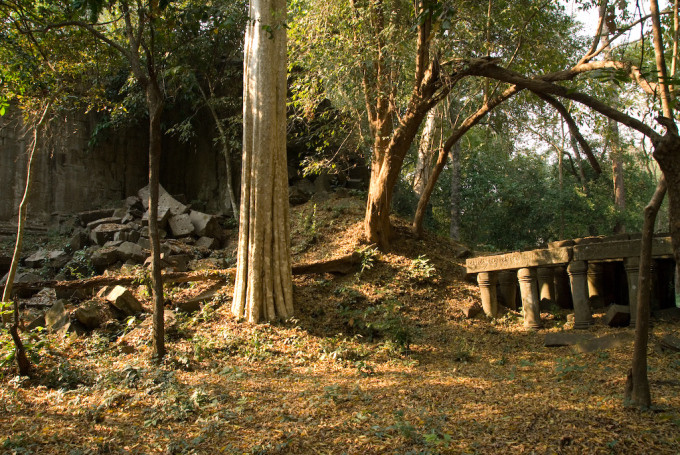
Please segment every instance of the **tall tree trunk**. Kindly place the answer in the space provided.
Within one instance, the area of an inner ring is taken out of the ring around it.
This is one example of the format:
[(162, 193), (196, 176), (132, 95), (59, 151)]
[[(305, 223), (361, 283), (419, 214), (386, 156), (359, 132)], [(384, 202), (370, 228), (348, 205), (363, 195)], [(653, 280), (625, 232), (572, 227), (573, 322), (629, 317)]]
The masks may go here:
[(164, 357), (166, 352), (164, 338), (165, 334), (164, 325), (164, 296), (162, 276), (160, 241), (158, 221), (159, 179), (162, 135), (161, 130), (161, 116), (163, 109), (163, 98), (155, 78), (148, 83), (146, 89), (147, 103), (149, 111), (149, 223), (149, 232), (152, 259), (151, 272), (153, 295), (153, 324), (152, 349), (154, 358), (159, 361)]
[(456, 145), (466, 132), (481, 121), (489, 112), (502, 103), (513, 96), (521, 90), (516, 86), (511, 86), (500, 95), (487, 102), (474, 113), (465, 119), (460, 126), (455, 129), (446, 141), (443, 147), (440, 148), (437, 159), (422, 194), (419, 199), (411, 230), (417, 236), (422, 236), (424, 217), (428, 203), (437, 181), (446, 164), (447, 156), (454, 145)]
[(662, 177), (649, 204), (645, 207), (639, 268), (637, 299), (637, 314), (630, 317), (636, 317), (635, 338), (632, 367), (629, 371), (625, 388), (624, 405), (631, 406), (645, 409), (651, 407), (651, 396), (647, 372), (647, 353), (651, 292), (651, 253), (655, 219), (666, 192), (666, 182)]
[[(212, 116), (216, 126), (222, 147), (222, 153), (225, 160), (225, 166), (228, 203), (227, 208), (231, 208), (234, 218), (238, 220), (239, 218), (239, 209), (237, 199), (236, 200), (233, 184), (231, 158), (228, 141), (226, 133), (215, 108), (208, 98), (204, 90), (199, 86), (202, 97)], [(212, 88), (211, 91), (211, 98), (213, 95)]]
[[(22, 199), (19, 206), (17, 234), (13, 256), (2, 296), (2, 303), (9, 304), (11, 300), (12, 289), (22, 249), (24, 228), (27, 216), (28, 202), (28, 198), (31, 187), (31, 183), (34, 153), (37, 147), (38, 136), (38, 132), (44, 121), (50, 106), (48, 102), (45, 106), (39, 118), (32, 127), (33, 129), (33, 134), (28, 157), (25, 187)], [(31, 364), (27, 357), (24, 346), (18, 333), (19, 319), (20, 321), (18, 304), (15, 302), (13, 306), (13, 318), (10, 328), (10, 333), (15, 345), (15, 356), (19, 370), (21, 376), (30, 376), (32, 368)], [(3, 314), (3, 324), (5, 321)]]
[(372, 168), (371, 181), (368, 195), (366, 215), (364, 221), (365, 234), (369, 242), (377, 244), (380, 249), (385, 250), (389, 248), (391, 232), (390, 214), (393, 190), (396, 183), (406, 154), (417, 133), (418, 129), (430, 107), (426, 101), (419, 100), (411, 104), (412, 109), (407, 112), (401, 120), (400, 125), (394, 133), (387, 148), (384, 153), (384, 157), (376, 175), (375, 167)]
[(437, 114), (436, 109), (432, 109), (428, 113), (421, 133), (416, 165), (414, 174), (413, 189), (416, 195), (420, 197), (427, 183), (432, 167), (432, 158), (434, 151), (433, 146), (435, 142), (435, 137), (437, 129)]
[(638, 303), (634, 349), (631, 369), (628, 375), (625, 392), (624, 404), (641, 408), (648, 408), (652, 405), (647, 372), (647, 349), (649, 326), (649, 317), (651, 293), (651, 253), (654, 222), (668, 185), (670, 227), (676, 265), (680, 259), (680, 162), (678, 158), (680, 151), (680, 140), (677, 127), (674, 121), (667, 81), (667, 76), (658, 6), (657, 0), (650, 0), (650, 9), (652, 17), (653, 40), (660, 92), (664, 118), (657, 119), (667, 128), (666, 134), (655, 145), (654, 155), (663, 173), (650, 204), (645, 209), (645, 216), (643, 228), (639, 269), (638, 294)]
[(263, 320), (287, 319), (293, 315), (293, 305), (286, 158), (286, 30), (283, 24), (286, 17), (286, 0), (251, 0), (249, 11), (250, 20), (246, 32), (244, 59), (244, 127), (241, 200), (237, 271), (231, 310), (234, 315), (252, 322)]
[(450, 195), (451, 199), (450, 214), (450, 229), (449, 234), (452, 239), (459, 241), (460, 239), (460, 190), (461, 186), (460, 181), (460, 144), (458, 141), (451, 149), (450, 155), (451, 159), (451, 191)]

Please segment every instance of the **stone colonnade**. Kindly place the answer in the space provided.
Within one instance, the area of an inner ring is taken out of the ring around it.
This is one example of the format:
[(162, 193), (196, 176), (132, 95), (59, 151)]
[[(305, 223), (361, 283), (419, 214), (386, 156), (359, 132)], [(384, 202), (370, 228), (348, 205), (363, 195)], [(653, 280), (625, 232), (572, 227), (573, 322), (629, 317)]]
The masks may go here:
[[(497, 317), (499, 304), (513, 310), (517, 309), (516, 295), (518, 285), (524, 319), (524, 326), (528, 329), (541, 329), (540, 303), (553, 303), (563, 308), (574, 308), (574, 329), (588, 328), (593, 323), (591, 305), (597, 307), (607, 305), (607, 290), (605, 286), (605, 262), (623, 262), (628, 286), (628, 304), (631, 316), (631, 326), (634, 326), (637, 303), (637, 290), (639, 270), (639, 255), (640, 241), (638, 236), (623, 235), (609, 238), (597, 237), (555, 242), (549, 248), (472, 258), (465, 262), (469, 273), (476, 273), (483, 309), (488, 317)], [(672, 249), (669, 237), (655, 237), (652, 254), (654, 258), (672, 258)]]

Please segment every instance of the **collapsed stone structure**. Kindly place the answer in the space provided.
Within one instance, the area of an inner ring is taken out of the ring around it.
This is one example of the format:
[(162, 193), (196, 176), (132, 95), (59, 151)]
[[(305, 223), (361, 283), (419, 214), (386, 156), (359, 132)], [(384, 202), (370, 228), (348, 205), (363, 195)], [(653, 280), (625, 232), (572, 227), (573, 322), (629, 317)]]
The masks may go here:
[[(466, 260), (467, 273), (476, 274), (484, 312), (491, 317), (497, 316), (499, 303), (512, 310), (517, 309), (518, 296), (524, 315), (524, 326), (533, 330), (542, 327), (540, 314), (541, 308), (554, 304), (562, 308), (573, 308), (574, 328), (586, 328), (592, 324), (592, 309), (609, 305), (609, 309), (605, 317), (605, 322), (613, 326), (634, 325), (637, 305), (637, 291), (639, 267), (640, 235), (625, 234), (609, 237), (592, 237), (551, 243), (547, 248), (470, 258)], [(674, 288), (673, 284), (675, 267), (670, 237), (661, 235), (654, 237), (652, 251), (654, 261), (652, 305), (658, 308), (675, 306)]]

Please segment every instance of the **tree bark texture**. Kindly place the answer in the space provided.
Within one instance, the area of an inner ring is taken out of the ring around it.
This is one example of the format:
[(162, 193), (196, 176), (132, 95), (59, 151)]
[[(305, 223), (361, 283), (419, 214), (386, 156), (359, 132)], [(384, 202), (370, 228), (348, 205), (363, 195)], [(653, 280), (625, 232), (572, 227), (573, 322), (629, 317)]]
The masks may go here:
[(432, 109), (428, 113), (421, 133), (416, 165), (414, 174), (413, 189), (416, 195), (420, 197), (427, 183), (427, 180), (431, 172), (432, 164), (432, 156), (434, 152), (433, 146), (435, 142), (435, 136), (438, 126), (436, 109)]
[(631, 406), (645, 409), (651, 407), (651, 396), (647, 372), (647, 353), (651, 291), (651, 253), (655, 219), (666, 192), (666, 182), (662, 177), (650, 202), (645, 208), (644, 213), (638, 281), (637, 314), (630, 317), (636, 317), (635, 338), (632, 367), (628, 375), (625, 390), (624, 405)]
[[(31, 184), (33, 161), (38, 139), (38, 132), (44, 120), (49, 108), (47, 103), (39, 119), (33, 127), (33, 135), (29, 152), (26, 174), (26, 179), (24, 193), (19, 208), (17, 234), (13, 255), (2, 296), (2, 302), (7, 304), (10, 302), (14, 280), (20, 259), (23, 241), (24, 226), (26, 222), (28, 206), (28, 200)], [(32, 368), (30, 362), (27, 357), (24, 346), (18, 333), (19, 315), (18, 304), (13, 304), (13, 318), (10, 328), (10, 333), (15, 345), (15, 355), (20, 374), (22, 376), (29, 376)], [(3, 324), (5, 319), (3, 314)]]
[(286, 0), (251, 0), (249, 8), (250, 21), (246, 31), (244, 59), (244, 94), (242, 182), (237, 269), (232, 307), (232, 313), (251, 322), (289, 318), (293, 316), (293, 299), (290, 248), (290, 237), (285, 135), (286, 131), (286, 33), (285, 29), (286, 11)]
[(447, 156), (455, 144), (463, 137), (466, 132), (481, 121), (486, 115), (490, 111), (514, 95), (521, 90), (516, 86), (512, 86), (504, 91), (502, 94), (487, 102), (474, 113), (464, 120), (462, 124), (456, 128), (446, 141), (443, 147), (440, 148), (435, 164), (419, 199), (412, 226), (412, 232), (417, 236), (422, 236), (423, 232), (423, 224), (424, 218), (429, 201), (435, 185), (446, 164)]
[(164, 323), (164, 300), (161, 258), (160, 238), (158, 230), (158, 215), (159, 181), (161, 150), (161, 116), (163, 109), (163, 98), (155, 79), (146, 86), (147, 102), (149, 111), (149, 233), (152, 259), (151, 272), (153, 295), (153, 323), (152, 346), (153, 356), (158, 360), (162, 359), (166, 354), (164, 339), (165, 334)]
[(460, 204), (461, 200), (460, 193), (461, 186), (460, 177), (460, 169), (461, 165), (460, 160), (460, 144), (458, 141), (451, 149), (450, 155), (451, 159), (451, 181), (450, 196), (451, 200), (450, 207), (450, 224), (449, 235), (451, 239), (458, 241), (460, 240)]

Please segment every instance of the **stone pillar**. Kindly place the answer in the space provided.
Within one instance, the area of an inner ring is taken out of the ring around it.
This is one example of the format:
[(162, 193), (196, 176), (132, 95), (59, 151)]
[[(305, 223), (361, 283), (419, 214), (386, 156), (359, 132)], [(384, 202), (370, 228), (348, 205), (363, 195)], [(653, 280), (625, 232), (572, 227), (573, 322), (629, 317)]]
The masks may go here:
[(551, 305), (555, 302), (554, 273), (552, 268), (546, 267), (538, 267), (537, 272), (538, 288), (541, 308), (549, 309)]
[(601, 308), (605, 306), (605, 302), (604, 299), (605, 295), (603, 279), (604, 271), (604, 266), (600, 263), (588, 263), (587, 276), (588, 292), (590, 307), (593, 308)]
[(626, 271), (628, 286), (630, 321), (630, 327), (634, 328), (636, 326), (637, 314), (637, 299), (638, 289), (639, 267), (639, 257), (629, 257), (624, 259), (624, 266)]
[(500, 294), (498, 295), (499, 301), (503, 306), (512, 310), (516, 310), (517, 308), (516, 298), (517, 286), (517, 274), (513, 271), (502, 271), (498, 273), (498, 281)]
[(497, 276), (495, 272), (479, 272), (477, 278), (483, 309), (486, 315), (490, 317), (496, 317), (497, 313), (497, 290), (496, 292)]
[(517, 272), (522, 302), (524, 317), (524, 327), (530, 329), (537, 329), (542, 327), (540, 316), (539, 299), (535, 269), (523, 268)]
[(553, 268), (554, 276), (555, 302), (561, 308), (568, 309), (573, 307), (572, 300), (569, 277), (567, 273), (567, 268), (563, 266)]
[(574, 329), (581, 329), (589, 327), (592, 323), (592, 315), (589, 304), (587, 274), (588, 267), (586, 261), (574, 261), (568, 265), (567, 270), (570, 280), (574, 311)]

